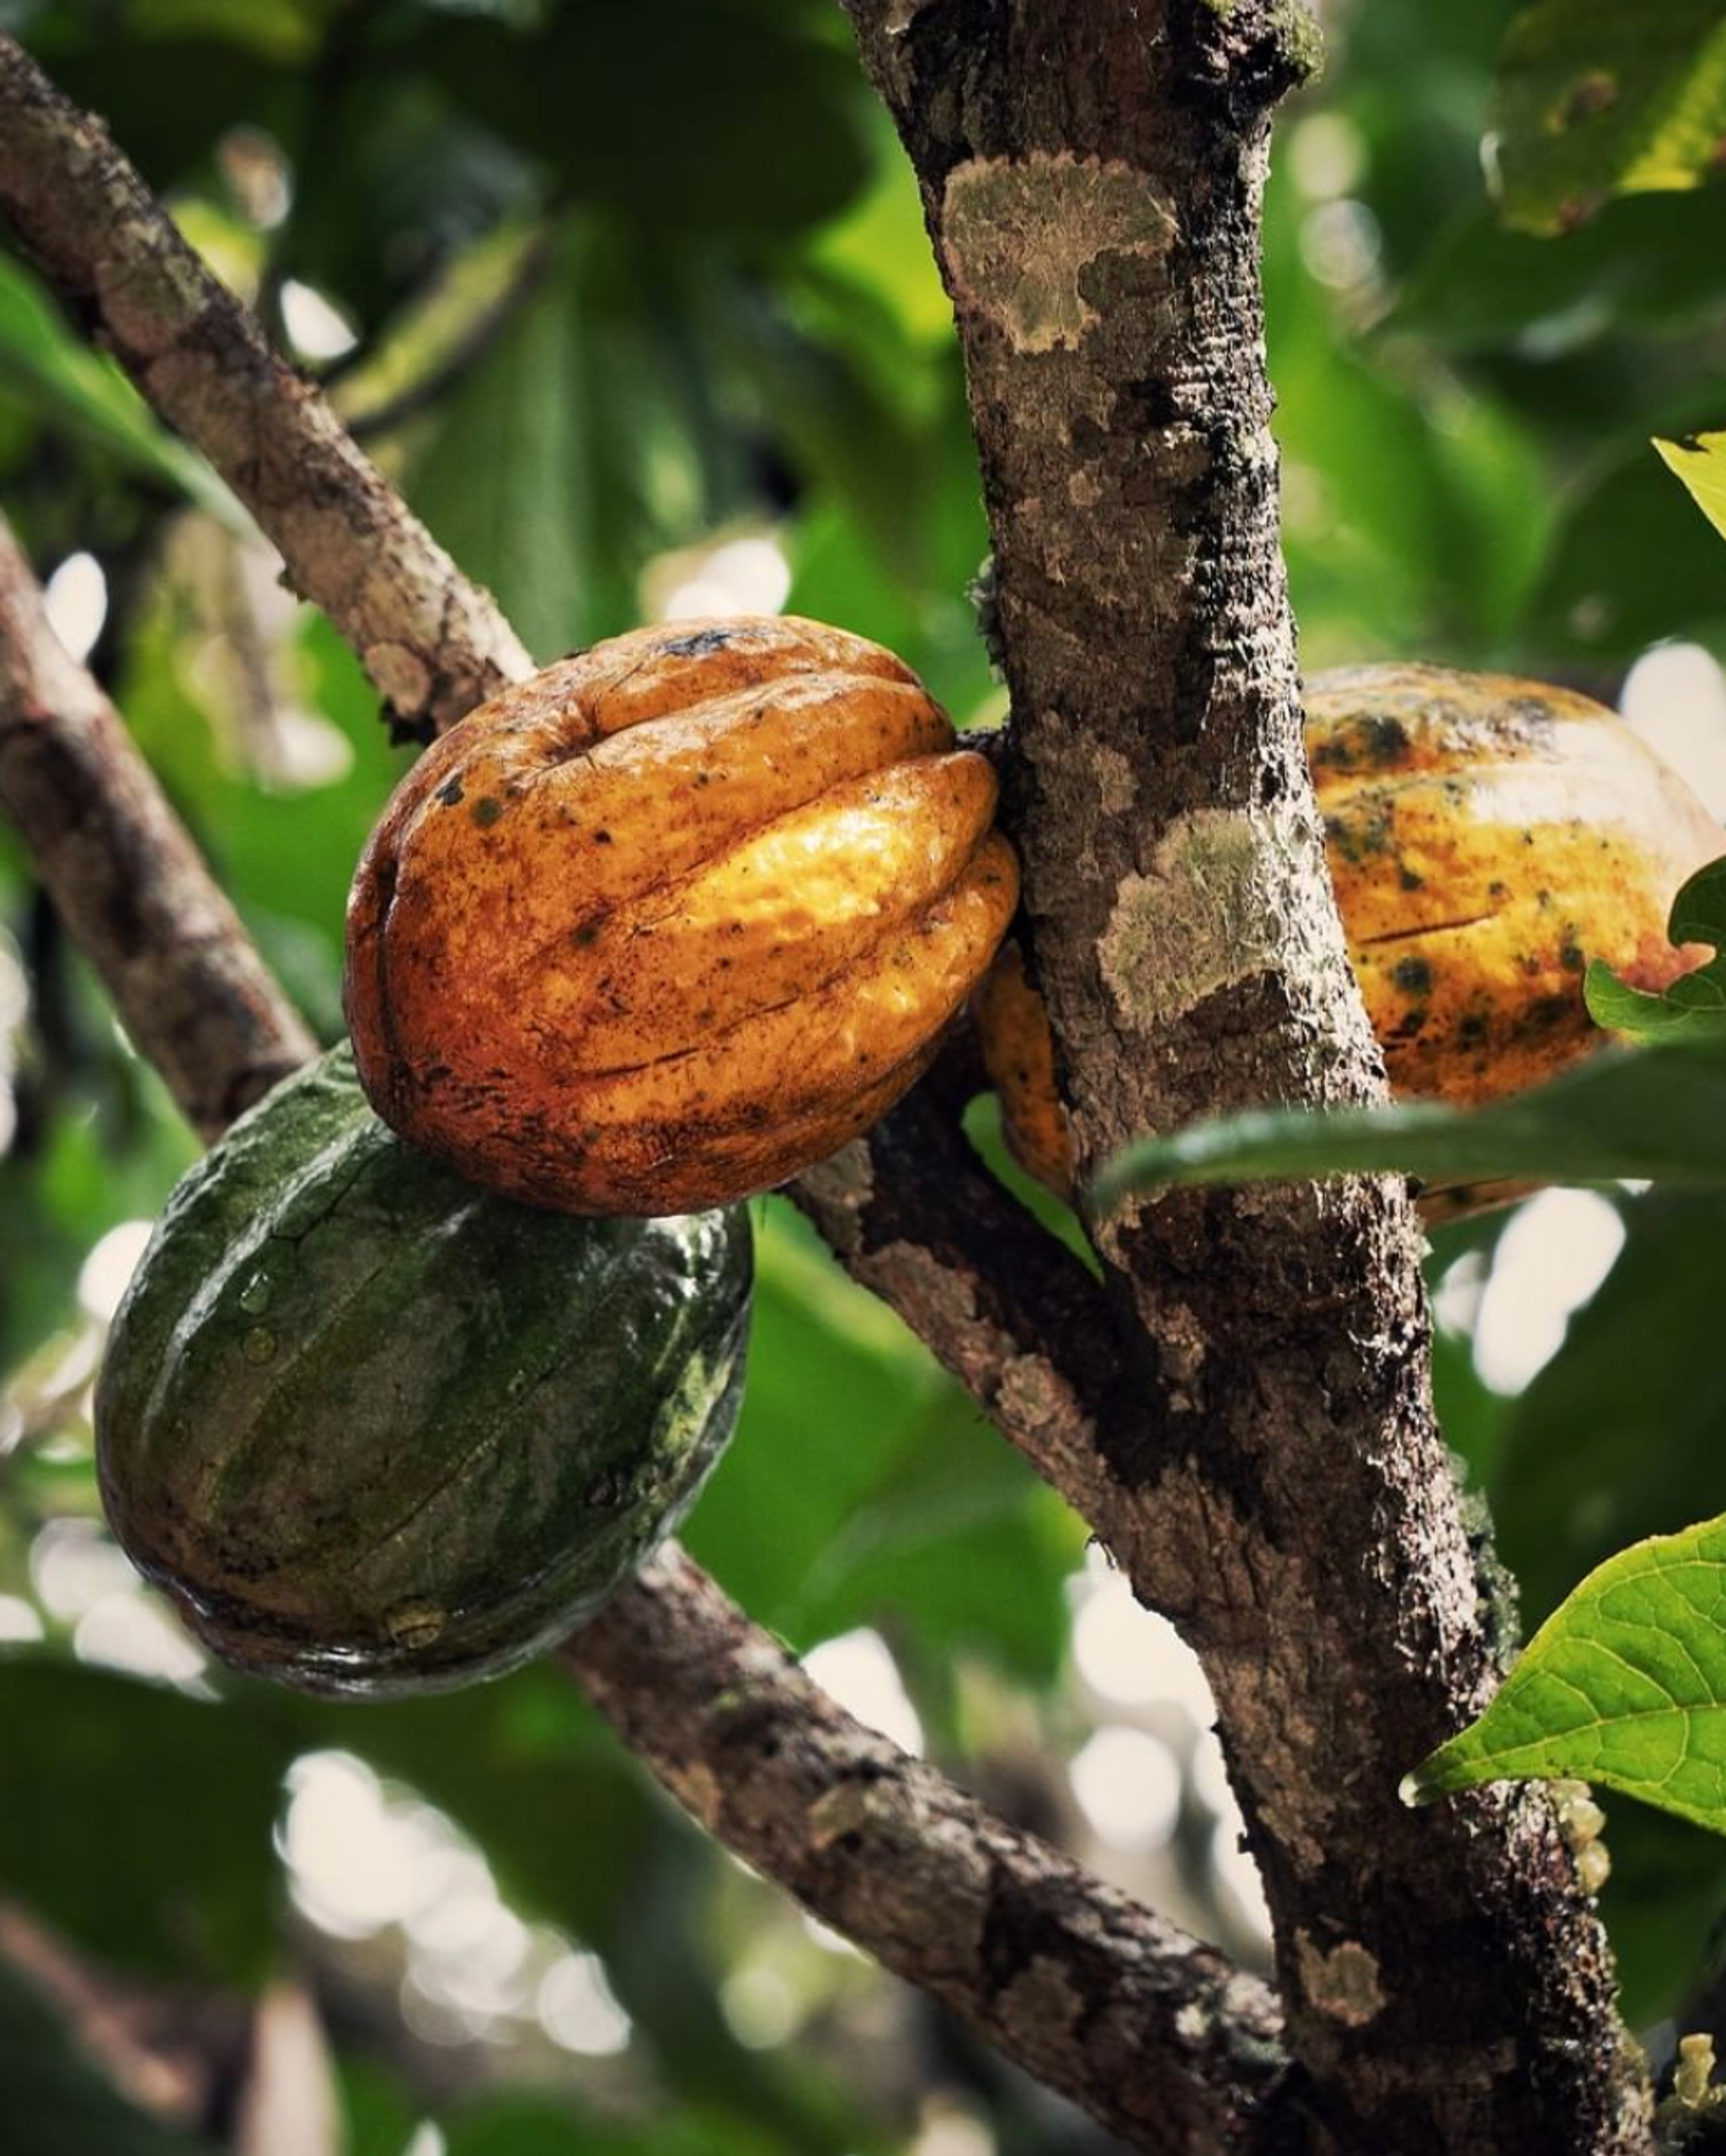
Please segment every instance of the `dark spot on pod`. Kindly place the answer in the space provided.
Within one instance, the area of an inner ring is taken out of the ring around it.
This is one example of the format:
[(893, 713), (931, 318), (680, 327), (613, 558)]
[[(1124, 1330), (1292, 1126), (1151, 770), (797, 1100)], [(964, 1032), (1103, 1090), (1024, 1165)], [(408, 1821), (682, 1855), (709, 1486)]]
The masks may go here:
[(732, 640), (732, 631), (716, 626), (666, 641), (660, 648), (666, 655), (696, 657), (708, 655), (725, 649)]
[(593, 834), (594, 844), (609, 845), (613, 842), (612, 834), (607, 830), (600, 829)]
[(1425, 879), (1417, 872), (1402, 864), (1399, 868), (1399, 882), (1402, 891), (1412, 892), (1424, 887)]
[(483, 829), (496, 824), (502, 814), (502, 804), (495, 797), (486, 796), (480, 798), (474, 803), (470, 810), (470, 816), (475, 824)]
[(1424, 959), (1411, 957), (1400, 960), (1393, 969), (1392, 978), (1396, 986), (1405, 993), (1413, 996), (1430, 996), (1433, 983), (1433, 975), (1431, 965)]
[(437, 790), (435, 798), (444, 805), (457, 806), (465, 797), (461, 774), (456, 773)]

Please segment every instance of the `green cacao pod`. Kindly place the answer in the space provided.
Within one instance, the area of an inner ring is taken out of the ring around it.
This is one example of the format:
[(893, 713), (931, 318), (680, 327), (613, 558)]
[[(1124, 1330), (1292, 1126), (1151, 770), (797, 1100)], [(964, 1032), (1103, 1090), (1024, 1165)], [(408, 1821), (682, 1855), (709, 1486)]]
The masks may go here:
[(378, 1696), (443, 1688), (516, 1666), (595, 1613), (679, 1522), (732, 1432), (739, 1405), (752, 1277), (748, 1220), (742, 1209), (651, 1220), (583, 1219), (531, 1209), (480, 1191), (393, 1135), (369, 1109), (343, 1048), (280, 1085), (187, 1175), (172, 1197), (118, 1313), (96, 1394), (95, 1424), (102, 1495), (116, 1536), (142, 1572), (169, 1589), (193, 1629), (223, 1661), (310, 1691)]

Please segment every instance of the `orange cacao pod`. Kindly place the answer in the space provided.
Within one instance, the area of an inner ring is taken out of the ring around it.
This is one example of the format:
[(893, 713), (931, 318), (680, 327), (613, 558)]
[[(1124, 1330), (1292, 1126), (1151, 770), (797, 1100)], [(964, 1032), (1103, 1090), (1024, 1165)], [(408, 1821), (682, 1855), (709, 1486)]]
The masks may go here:
[(475, 1182), (531, 1203), (569, 1211), (651, 1215), (693, 1211), (782, 1183), (867, 1127), (911, 1085), (992, 957), (1017, 901), (1017, 862), (992, 824), (997, 788), (987, 759), (956, 747), (952, 725), (900, 660), (863, 639), (796, 619), (745, 619), (660, 626), (610, 640), (499, 694), (429, 750), (394, 793), (361, 860), (350, 901), (346, 1003), (361, 1081), (383, 1120)]
[[(1679, 778), (1610, 711), (1574, 692), (1518, 679), (1407, 665), (1352, 668), (1321, 675), (1307, 687), (1306, 740), (1336, 894), (1353, 966), (1395, 1092), (1472, 1103), (1528, 1087), (1589, 1051), (1604, 1038), (1589, 1019), (1581, 988), (1587, 960), (1603, 957), (1635, 986), (1657, 990), (1708, 955), (1697, 946), (1674, 950), (1665, 934), (1672, 898), (1692, 872), (1726, 851), (1726, 834)], [(1071, 1187), (1071, 1161), (1054, 1082), (1046, 1017), (1010, 945), (975, 1004), (985, 1065), (1001, 1096), (1004, 1135), (1020, 1163), (1059, 1190)], [(1434, 1193), (1430, 1215), (1462, 1209)]]

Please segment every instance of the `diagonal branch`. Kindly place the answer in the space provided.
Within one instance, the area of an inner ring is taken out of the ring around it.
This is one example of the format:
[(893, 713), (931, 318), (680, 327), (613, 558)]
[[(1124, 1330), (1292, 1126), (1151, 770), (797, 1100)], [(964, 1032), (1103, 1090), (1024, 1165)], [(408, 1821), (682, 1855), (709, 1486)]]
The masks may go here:
[[(1225, 2151), (1242, 2146), (1249, 2118), (1278, 2082), (1277, 2009), (1266, 1988), (975, 1804), (938, 1774), (855, 1723), (684, 1557), (671, 1550), (562, 1650), (563, 1661), (655, 1774), (718, 1838), (903, 1977), (930, 1990), (980, 2033), (1139, 2148)], [(136, 748), (92, 680), (56, 643), (23, 557), (0, 525), (0, 777), (9, 743), (27, 742), (37, 783), (6, 792), (6, 803), (44, 878), (75, 823), (80, 871), (112, 855), (153, 898), (145, 926), (98, 905), (79, 913), (74, 929), (116, 1000), (170, 960), (179, 1004), (222, 1009), (234, 979), (270, 980)], [(259, 1071), (250, 1034), (214, 1026), (191, 1030), (162, 1067), (177, 1097), (210, 1136)], [(276, 994), (278, 1070), (312, 1051)], [(33, 684), (27, 709), (7, 693), (16, 682)], [(95, 709), (100, 755), (84, 752)], [(180, 918), (201, 924), (194, 938), (180, 936)], [(76, 902), (80, 877), (58, 879)]]
[(47, 619), (41, 593), (5, 521), (0, 518), (0, 803), (27, 837), (41, 881), (80, 946), (97, 962), (119, 1014), (138, 1050), (159, 1070), (199, 1133), (209, 1138), (316, 1049), (311, 1035), (248, 941), (231, 905), (213, 880), (97, 682), (59, 646)]
[(209, 271), (97, 122), (66, 100), (13, 40), (0, 34), (0, 218), (93, 339), (112, 352), (158, 413), (202, 451), (280, 547), (295, 588), (324, 610), (355, 650), (405, 734), (427, 738), (508, 681), (531, 672), (532, 662), (488, 594), (467, 581), (347, 434), (321, 393), (270, 347), (249, 312)]
[(1276, 2083), (1277, 2014), (1266, 1989), (1040, 1842), (994, 1817), (932, 1768), (860, 1724), (819, 1691), (784, 1650), (747, 1620), (680, 1551), (655, 1559), (628, 1592), (565, 1645), (561, 1656), (591, 1697), (690, 1813), (735, 1853), (787, 1887), (809, 1908), (948, 2005), (983, 2037), (1139, 2149), (1198, 2151), (1243, 2147), (1255, 2106)]

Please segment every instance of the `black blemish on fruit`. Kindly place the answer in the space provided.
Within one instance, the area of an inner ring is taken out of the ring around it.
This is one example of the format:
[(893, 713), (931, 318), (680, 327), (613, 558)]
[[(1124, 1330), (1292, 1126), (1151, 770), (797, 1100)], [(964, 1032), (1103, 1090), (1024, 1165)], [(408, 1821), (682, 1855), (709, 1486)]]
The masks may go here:
[(593, 833), (594, 844), (609, 845), (613, 843), (612, 835), (609, 830), (600, 829)]
[(732, 639), (732, 633), (725, 628), (707, 628), (665, 642), (660, 649), (668, 655), (696, 657), (710, 655), (726, 648)]
[(444, 805), (457, 806), (465, 797), (461, 775), (458, 773), (438, 789), (434, 798)]
[(1369, 765), (1380, 771), (1400, 767), (1407, 759), (1411, 744), (1407, 728), (1399, 718), (1377, 716), (1362, 720), (1359, 730), (1363, 753)]
[(1425, 878), (1405, 864), (1399, 867), (1399, 886), (1405, 891), (1411, 892), (1424, 888)]
[(1433, 985), (1433, 972), (1431, 964), (1424, 959), (1411, 957), (1400, 960), (1392, 971), (1392, 979), (1398, 988), (1410, 996), (1429, 996)]
[(502, 813), (502, 804), (494, 797), (485, 796), (475, 800), (470, 810), (470, 816), (475, 825), (482, 829), (489, 828), (498, 820)]
[(1559, 954), (1559, 963), (1565, 971), (1574, 973), (1580, 973), (1585, 970), (1586, 960), (1583, 951), (1574, 940), (1567, 940), (1562, 947)]

